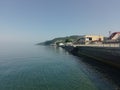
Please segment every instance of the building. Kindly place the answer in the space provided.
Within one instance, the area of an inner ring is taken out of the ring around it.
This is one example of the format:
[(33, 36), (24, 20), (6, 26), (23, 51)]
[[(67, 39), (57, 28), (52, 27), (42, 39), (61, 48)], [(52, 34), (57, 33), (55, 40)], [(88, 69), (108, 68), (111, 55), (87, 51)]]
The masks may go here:
[(115, 32), (111, 34), (109, 38), (111, 40), (115, 40), (119, 39), (120, 35), (120, 32)]
[(108, 37), (109, 38), (105, 40), (105, 43), (119, 43), (120, 41), (120, 32), (114, 32)]
[(83, 36), (76, 41), (80, 44), (94, 44), (101, 43), (104, 39), (104, 37), (100, 35), (85, 35)]
[(64, 43), (58, 43), (58, 46), (64, 46)]

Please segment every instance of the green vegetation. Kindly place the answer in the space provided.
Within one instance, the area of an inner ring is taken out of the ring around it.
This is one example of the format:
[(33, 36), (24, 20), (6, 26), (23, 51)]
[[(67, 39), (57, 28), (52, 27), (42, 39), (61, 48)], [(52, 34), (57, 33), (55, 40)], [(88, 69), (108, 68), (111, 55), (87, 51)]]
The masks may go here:
[(74, 42), (82, 36), (74, 35), (72, 36), (62, 37), (51, 39), (53, 40), (44, 41), (46, 42), (39, 43), (36, 45), (48, 45), (61, 43)]

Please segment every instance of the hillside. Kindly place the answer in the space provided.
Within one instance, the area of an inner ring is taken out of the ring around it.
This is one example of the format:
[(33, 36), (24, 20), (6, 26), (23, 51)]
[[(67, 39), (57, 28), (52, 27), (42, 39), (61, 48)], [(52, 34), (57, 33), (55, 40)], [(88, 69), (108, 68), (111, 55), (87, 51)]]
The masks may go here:
[(55, 44), (59, 42), (65, 43), (67, 39), (68, 40), (72, 42), (73, 42), (80, 38), (82, 36), (75, 35), (71, 35), (73, 36), (62, 37), (54, 38), (54, 39), (43, 42), (36, 44), (39, 45), (48, 45)]

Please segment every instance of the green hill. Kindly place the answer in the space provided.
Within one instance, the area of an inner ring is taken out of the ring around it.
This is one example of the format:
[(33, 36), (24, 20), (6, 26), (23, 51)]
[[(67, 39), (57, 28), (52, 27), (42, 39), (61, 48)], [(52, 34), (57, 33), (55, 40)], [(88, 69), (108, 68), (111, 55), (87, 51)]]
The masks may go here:
[(39, 45), (48, 45), (55, 44), (59, 42), (65, 43), (66, 42), (73, 42), (80, 38), (82, 36), (75, 35), (71, 35), (73, 36), (61, 37), (55, 38), (51, 40), (46, 41), (41, 43), (36, 44)]

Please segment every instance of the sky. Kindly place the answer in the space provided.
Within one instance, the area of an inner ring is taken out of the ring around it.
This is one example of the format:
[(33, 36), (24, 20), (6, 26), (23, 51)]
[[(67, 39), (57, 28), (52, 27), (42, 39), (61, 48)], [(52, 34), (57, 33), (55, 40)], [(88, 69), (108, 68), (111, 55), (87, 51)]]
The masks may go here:
[(0, 0), (0, 43), (5, 42), (30, 42), (34, 43), (41, 42), (47, 40), (52, 39), (56, 37), (61, 37), (73, 35), (86, 35), (84, 34), (99, 35), (107, 36), (109, 35), (109, 31), (113, 32), (120, 31), (120, 0)]

